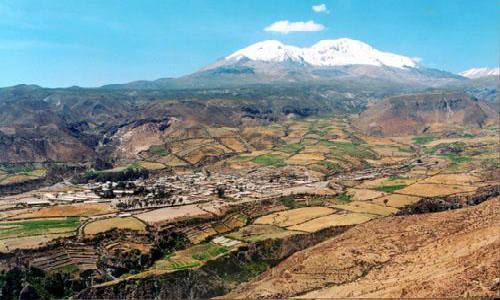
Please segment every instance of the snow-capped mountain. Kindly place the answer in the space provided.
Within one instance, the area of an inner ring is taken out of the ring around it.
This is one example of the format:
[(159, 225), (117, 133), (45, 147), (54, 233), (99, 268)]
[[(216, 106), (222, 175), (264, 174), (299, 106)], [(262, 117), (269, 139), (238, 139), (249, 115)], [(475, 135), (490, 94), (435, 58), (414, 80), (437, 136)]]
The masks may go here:
[(287, 62), (293, 62), (301, 64), (307, 64), (314, 67), (330, 67), (352, 65), (361, 65), (384, 66), (399, 68), (414, 68), (418, 66), (418, 60), (395, 54), (380, 51), (363, 42), (346, 38), (333, 40), (323, 40), (310, 47), (303, 48), (287, 45), (275, 40), (270, 40), (257, 43), (243, 49), (237, 51), (218, 62), (218, 66), (222, 65), (233, 64), (241, 60), (247, 60), (278, 63)]
[(469, 78), (474, 79), (482, 77), (496, 75), (496, 76), (500, 75), (500, 68), (473, 68), (460, 73), (459, 74), (461, 75)]
[(284, 44), (279, 41), (273, 40), (263, 41), (239, 50), (221, 59), (193, 74), (183, 77), (192, 82), (208, 82), (212, 84), (258, 84), (281, 83), (330, 83), (334, 81), (354, 81), (378, 86), (388, 83), (394, 83), (408, 85), (423, 85), (434, 86), (447, 83), (454, 80), (465, 80), (462, 76), (439, 70), (427, 68), (419, 64), (419, 60), (417, 59), (378, 50), (361, 41), (345, 38), (333, 40), (323, 40), (311, 46), (303, 48)]

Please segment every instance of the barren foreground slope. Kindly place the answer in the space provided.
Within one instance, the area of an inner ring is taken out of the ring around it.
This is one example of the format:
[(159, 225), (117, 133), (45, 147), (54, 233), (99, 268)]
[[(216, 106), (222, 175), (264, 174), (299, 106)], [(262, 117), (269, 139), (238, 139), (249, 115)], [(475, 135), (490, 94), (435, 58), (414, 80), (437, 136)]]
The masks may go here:
[(428, 297), (493, 296), (498, 294), (500, 231), (500, 197), (473, 207), (438, 213), (378, 219), (355, 227), (347, 232), (301, 252), (296, 253), (276, 267), (265, 272), (255, 280), (236, 289), (228, 298), (284, 298), (297, 296), (301, 298), (384, 297)]

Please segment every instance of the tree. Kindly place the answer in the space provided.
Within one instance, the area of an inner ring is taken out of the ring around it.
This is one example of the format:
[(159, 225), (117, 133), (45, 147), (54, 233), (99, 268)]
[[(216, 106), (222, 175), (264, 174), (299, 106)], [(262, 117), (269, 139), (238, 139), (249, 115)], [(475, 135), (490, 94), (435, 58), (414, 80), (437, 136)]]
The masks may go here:
[(218, 185), (216, 188), (216, 189), (218, 196), (220, 199), (224, 198), (226, 187), (223, 185)]
[(388, 200), (389, 199), (385, 199), (383, 200), (384, 206), (387, 206)]

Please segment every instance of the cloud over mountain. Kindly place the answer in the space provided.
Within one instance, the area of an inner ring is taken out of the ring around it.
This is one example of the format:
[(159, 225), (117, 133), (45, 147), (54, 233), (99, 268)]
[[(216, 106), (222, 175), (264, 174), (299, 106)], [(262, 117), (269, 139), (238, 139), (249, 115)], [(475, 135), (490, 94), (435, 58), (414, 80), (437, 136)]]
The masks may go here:
[(275, 22), (265, 28), (264, 31), (272, 32), (276, 32), (286, 34), (290, 32), (308, 32), (321, 31), (326, 28), (324, 25), (317, 23), (311, 20), (306, 22), (301, 21), (299, 22), (290, 22), (286, 20)]

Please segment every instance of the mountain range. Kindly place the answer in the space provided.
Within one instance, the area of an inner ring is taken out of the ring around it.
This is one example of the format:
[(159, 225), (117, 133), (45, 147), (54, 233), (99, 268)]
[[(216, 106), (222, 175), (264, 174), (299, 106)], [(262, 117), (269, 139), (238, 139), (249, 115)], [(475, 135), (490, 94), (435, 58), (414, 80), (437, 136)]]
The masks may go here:
[[(153, 140), (167, 128), (171, 131), (189, 127), (263, 125), (293, 117), (305, 117), (322, 113), (358, 113), (387, 97), (413, 93), (464, 92), (491, 106), (493, 110), (498, 111), (498, 76), (488, 76), (472, 79), (452, 73), (425, 67), (417, 59), (380, 51), (362, 42), (349, 39), (321, 41), (308, 48), (289, 46), (277, 41), (265, 41), (237, 51), (192, 74), (183, 77), (109, 85), (93, 89), (74, 87), (63, 89), (50, 89), (32, 85), (22, 85), (0, 89), (0, 163), (55, 162), (91, 162), (97, 158), (114, 159), (130, 158), (134, 152), (129, 149), (122, 137), (127, 136), (137, 144), (141, 139)], [(143, 127), (152, 132), (145, 135)]]
[(475, 79), (483, 77), (492, 76), (497, 76), (497, 78), (500, 74), (500, 68), (473, 68), (460, 73), (459, 74), (461, 75), (468, 78)]
[(262, 41), (236, 51), (191, 74), (177, 78), (164, 78), (152, 81), (137, 81), (126, 84), (105, 85), (101, 89), (142, 90), (200, 88), (214, 88), (261, 84), (305, 84), (348, 85), (356, 88), (370, 86), (380, 87), (386, 89), (395, 89), (438, 87), (448, 85), (468, 85), (471, 78), (482, 77), (479, 73), (487, 76), (494, 73), (486, 71), (458, 74), (427, 67), (420, 63), (420, 59), (381, 51), (361, 41), (345, 38), (320, 41), (310, 47), (298, 47), (284, 44), (276, 40)]

